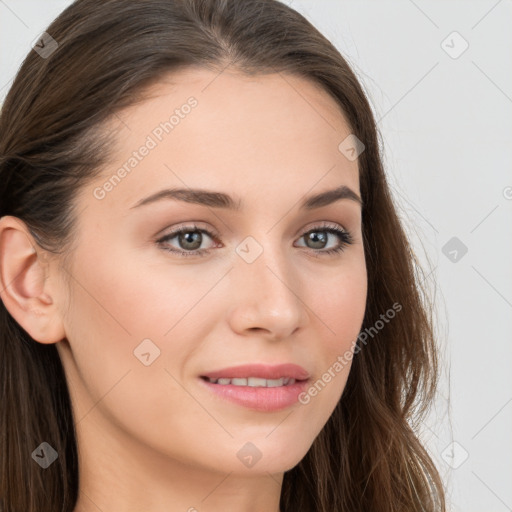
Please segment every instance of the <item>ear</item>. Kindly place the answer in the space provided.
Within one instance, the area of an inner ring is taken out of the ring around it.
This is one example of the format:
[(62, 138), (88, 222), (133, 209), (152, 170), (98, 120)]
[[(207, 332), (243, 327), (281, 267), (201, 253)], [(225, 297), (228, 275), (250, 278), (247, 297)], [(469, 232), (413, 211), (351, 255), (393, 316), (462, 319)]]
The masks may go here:
[(47, 344), (58, 342), (65, 337), (65, 333), (60, 312), (55, 301), (57, 289), (55, 283), (57, 279), (47, 280), (46, 274), (49, 268), (46, 258), (46, 252), (38, 246), (25, 223), (15, 216), (2, 216), (0, 220), (0, 297), (10, 314), (27, 333), (36, 341)]

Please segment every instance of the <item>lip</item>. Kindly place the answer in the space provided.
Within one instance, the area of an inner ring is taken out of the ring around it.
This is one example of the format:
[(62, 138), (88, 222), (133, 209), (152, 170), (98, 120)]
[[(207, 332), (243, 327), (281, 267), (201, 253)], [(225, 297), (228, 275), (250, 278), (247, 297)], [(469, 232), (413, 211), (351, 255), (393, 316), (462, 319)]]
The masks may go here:
[(241, 378), (256, 377), (268, 379), (293, 378), (298, 381), (308, 379), (310, 376), (307, 370), (298, 365), (290, 363), (273, 365), (261, 364), (249, 364), (226, 368), (206, 373), (200, 377), (221, 378)]
[(291, 406), (298, 401), (298, 396), (305, 390), (308, 385), (309, 379), (297, 381), (293, 384), (289, 385), (273, 387), (256, 387), (216, 384), (210, 382), (204, 378), (199, 378), (199, 381), (209, 390), (219, 396), (229, 401), (253, 410), (263, 412), (271, 412), (281, 410)]
[[(299, 365), (288, 363), (278, 365), (256, 364), (242, 365), (209, 372), (201, 376), (199, 380), (208, 390), (229, 401), (253, 410), (264, 412), (278, 411), (291, 406), (298, 401), (298, 397), (306, 388), (310, 379), (310, 375), (308, 371)], [(217, 384), (208, 382), (207, 378), (238, 378), (257, 377), (267, 379), (292, 378), (296, 380), (294, 384), (272, 387), (261, 387), (239, 386), (228, 384)]]

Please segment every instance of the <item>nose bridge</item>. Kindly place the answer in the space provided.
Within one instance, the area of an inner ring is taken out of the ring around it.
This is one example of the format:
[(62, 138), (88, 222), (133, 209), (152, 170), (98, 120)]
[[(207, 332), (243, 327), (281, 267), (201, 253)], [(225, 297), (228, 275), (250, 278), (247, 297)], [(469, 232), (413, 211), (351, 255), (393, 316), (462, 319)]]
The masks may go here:
[(239, 256), (236, 260), (234, 272), (238, 290), (235, 294), (237, 303), (236, 308), (240, 318), (244, 318), (245, 328), (259, 328), (271, 331), (277, 336), (287, 336), (303, 323), (305, 316), (304, 305), (299, 297), (300, 289), (300, 282), (295, 276), (292, 264), (282, 250), (282, 246), (275, 237), (267, 235), (261, 235), (257, 238), (250, 236), (246, 237), (235, 250)]

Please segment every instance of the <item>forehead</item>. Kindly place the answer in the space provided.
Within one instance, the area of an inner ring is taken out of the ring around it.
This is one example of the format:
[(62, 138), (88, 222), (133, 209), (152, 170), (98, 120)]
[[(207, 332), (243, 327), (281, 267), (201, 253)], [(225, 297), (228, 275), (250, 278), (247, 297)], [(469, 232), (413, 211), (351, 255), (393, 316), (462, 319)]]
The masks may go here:
[(104, 182), (124, 167), (123, 177), (106, 198), (116, 197), (116, 203), (127, 209), (141, 197), (165, 186), (181, 186), (217, 190), (226, 188), (240, 197), (264, 191), (274, 191), (281, 196), (303, 195), (318, 184), (319, 189), (345, 184), (358, 191), (357, 161), (349, 161), (338, 149), (339, 144), (352, 132), (338, 103), (318, 85), (301, 77), (281, 73), (251, 76), (227, 70), (220, 73), (198, 68), (188, 68), (165, 76), (145, 92), (145, 101), (118, 113), (113, 119), (112, 127), (117, 133), (113, 162), (101, 175), (100, 182)]

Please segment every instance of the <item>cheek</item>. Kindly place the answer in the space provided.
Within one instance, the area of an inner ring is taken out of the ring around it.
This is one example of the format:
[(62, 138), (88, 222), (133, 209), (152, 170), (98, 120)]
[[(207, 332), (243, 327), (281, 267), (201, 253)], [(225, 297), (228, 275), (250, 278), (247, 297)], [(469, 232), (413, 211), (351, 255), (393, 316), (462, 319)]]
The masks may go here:
[(96, 259), (94, 265), (90, 268), (84, 260), (76, 265), (74, 271), (79, 285), (75, 286), (72, 301), (75, 307), (75, 318), (87, 320), (87, 325), (101, 334), (101, 338), (111, 337), (128, 339), (133, 343), (144, 338), (162, 338), (211, 287), (214, 279), (211, 274), (209, 279), (202, 280), (191, 270), (178, 266), (171, 272), (165, 267), (156, 267), (148, 258), (133, 258), (127, 250), (126, 254), (111, 254), (106, 257)]
[(309, 280), (304, 295), (307, 299), (306, 303), (317, 317), (313, 317), (322, 327), (325, 352), (330, 352), (342, 350), (346, 350), (356, 338), (360, 331), (362, 324), (366, 307), (367, 291), (367, 275), (364, 260), (358, 259), (345, 266), (340, 265), (339, 269), (325, 274), (318, 280)]
[[(161, 396), (155, 398), (157, 404), (160, 398), (167, 402), (173, 381), (165, 370), (169, 369), (176, 379), (183, 380), (182, 370), (190, 354), (196, 348), (195, 341), (207, 335), (201, 331), (201, 326), (209, 327), (207, 318), (211, 313), (216, 293), (208, 293), (225, 272), (209, 271), (199, 275), (193, 267), (176, 265), (170, 272), (170, 263), (163, 267), (143, 258), (133, 258), (128, 254), (114, 254), (113, 249), (107, 257), (90, 258), (95, 261), (94, 266), (88, 265), (87, 259), (93, 252), (77, 257), (73, 270), (74, 284), (69, 299), (71, 306), (66, 328), (78, 370), (93, 400), (99, 399), (117, 380), (130, 370), (129, 380), (133, 380), (142, 370), (141, 381), (135, 388), (142, 398), (146, 389), (154, 396), (156, 390), (161, 390)], [(134, 405), (138, 398), (136, 392), (130, 400)]]
[[(366, 307), (367, 289), (367, 279), (366, 268), (359, 259), (354, 265), (342, 267), (336, 273), (322, 279), (320, 290), (318, 286), (312, 286), (306, 290), (305, 296), (311, 301), (307, 303), (313, 312), (310, 317), (315, 322), (317, 334), (320, 343), (317, 349), (318, 361), (316, 367), (318, 379), (314, 388), (310, 388), (309, 399), (326, 413), (332, 412), (344, 389), (351, 368), (354, 346), (361, 329)], [(305, 397), (305, 404), (309, 397)]]
[[(78, 419), (84, 418), (84, 426), (103, 417), (151, 444), (155, 439), (168, 440), (170, 427), (177, 432), (181, 427), (184, 438), (188, 427), (182, 425), (183, 416), (174, 414), (176, 410), (189, 417), (197, 416), (202, 411), (178, 383), (182, 381), (180, 369), (192, 347), (175, 341), (187, 338), (181, 323), (167, 336), (163, 336), (188, 311), (187, 303), (197, 298), (198, 292), (176, 293), (176, 290), (190, 290), (190, 280), (180, 279), (176, 282), (154, 278), (154, 273), (140, 265), (112, 257), (97, 260), (89, 272), (86, 265), (77, 263), (73, 272), (74, 282), (69, 299), (70, 308), (66, 327), (74, 361), (68, 360), (65, 366)], [(145, 353), (149, 353), (150, 364), (144, 365)], [(141, 345), (142, 340), (151, 340), (150, 344)]]
[(330, 338), (335, 338), (344, 346), (347, 341), (353, 341), (359, 332), (363, 319), (366, 306), (366, 281), (355, 275), (351, 275), (339, 282), (337, 286), (331, 286), (322, 297), (321, 319), (325, 317), (325, 322), (335, 334)]

